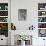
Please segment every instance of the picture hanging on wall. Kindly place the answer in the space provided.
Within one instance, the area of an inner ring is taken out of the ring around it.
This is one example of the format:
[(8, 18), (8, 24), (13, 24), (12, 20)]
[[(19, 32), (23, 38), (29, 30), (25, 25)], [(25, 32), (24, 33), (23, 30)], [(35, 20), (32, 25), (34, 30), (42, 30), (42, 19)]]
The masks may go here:
[(18, 19), (19, 21), (23, 21), (26, 20), (27, 14), (27, 9), (19, 9), (18, 12)]

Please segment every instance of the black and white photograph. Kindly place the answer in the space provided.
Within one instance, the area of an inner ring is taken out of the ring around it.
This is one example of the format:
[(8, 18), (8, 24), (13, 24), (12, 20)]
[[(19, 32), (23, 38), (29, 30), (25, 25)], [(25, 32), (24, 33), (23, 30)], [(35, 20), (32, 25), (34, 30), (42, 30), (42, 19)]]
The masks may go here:
[(25, 21), (27, 17), (27, 9), (19, 9), (18, 12), (18, 20), (21, 21)]

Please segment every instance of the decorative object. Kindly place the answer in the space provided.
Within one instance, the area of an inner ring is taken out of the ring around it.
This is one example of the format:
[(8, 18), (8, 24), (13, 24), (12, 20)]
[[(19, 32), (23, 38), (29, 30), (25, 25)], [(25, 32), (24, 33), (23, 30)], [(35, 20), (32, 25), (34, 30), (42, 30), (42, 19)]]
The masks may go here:
[(46, 16), (46, 11), (38, 11), (38, 16)]
[(15, 39), (15, 45), (18, 46), (28, 46), (32, 45), (32, 36), (30, 35), (20, 35), (19, 34), (15, 35), (16, 37), (15, 36), (16, 41)]
[(0, 9), (1, 11), (1, 7), (0, 5)]
[(32, 25), (30, 27), (29, 25), (29, 30), (34, 30), (35, 27)]
[[(29, 35), (19, 35), (21, 39), (24, 41), (24, 40), (26, 45), (30, 44), (29, 45), (32, 45), (32, 36)], [(28, 43), (28, 42), (30, 42)], [(31, 40), (31, 41), (30, 41)], [(27, 41), (27, 42), (26, 42)], [(26, 43), (27, 43), (27, 44)]]
[(11, 30), (16, 30), (16, 26), (12, 23), (11, 24)]
[(46, 22), (46, 17), (38, 17), (38, 22)]
[(39, 23), (38, 26), (38, 28), (46, 28), (46, 23), (41, 24), (43, 23)]
[(45, 10), (46, 8), (46, 3), (38, 3), (38, 10)]
[(8, 23), (0, 23), (0, 35), (5, 35), (5, 37), (8, 37)]
[(0, 11), (0, 16), (8, 16), (8, 11)]
[(27, 14), (27, 9), (19, 9), (18, 12), (18, 20), (21, 21), (26, 20)]
[(8, 23), (0, 23), (0, 29), (3, 30), (8, 30)]
[(8, 3), (0, 3), (0, 10), (8, 10)]
[(8, 6), (5, 6), (5, 10), (8, 10)]
[(21, 40), (21, 46), (25, 46), (25, 41), (23, 40)]
[(45, 15), (45, 12), (42, 12), (42, 15)]
[(46, 37), (46, 29), (39, 29), (39, 37)]
[(7, 21), (8, 17), (0, 17), (0, 22), (9, 22)]

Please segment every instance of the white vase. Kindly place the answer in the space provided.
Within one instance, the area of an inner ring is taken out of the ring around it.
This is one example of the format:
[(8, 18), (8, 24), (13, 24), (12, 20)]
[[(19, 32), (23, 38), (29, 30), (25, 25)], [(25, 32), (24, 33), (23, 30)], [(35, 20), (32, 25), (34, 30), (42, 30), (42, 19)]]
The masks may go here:
[(25, 41), (23, 40), (21, 40), (21, 46), (25, 46)]

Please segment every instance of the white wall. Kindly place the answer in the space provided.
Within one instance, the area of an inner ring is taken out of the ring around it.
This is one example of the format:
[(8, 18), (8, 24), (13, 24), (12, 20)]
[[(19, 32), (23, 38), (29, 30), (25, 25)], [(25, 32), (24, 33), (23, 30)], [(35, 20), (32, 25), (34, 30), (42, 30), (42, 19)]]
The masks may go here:
[[(38, 3), (45, 3), (46, 2), (46, 0), (11, 0), (11, 22), (13, 22), (16, 26), (17, 29), (16, 31), (21, 32), (19, 30), (22, 30), (25, 31), (25, 33), (27, 32), (25, 30), (28, 29), (29, 26), (33, 24), (35, 26), (35, 30), (34, 30), (36, 32), (36, 34), (33, 33), (34, 35), (33, 36), (37, 36), (37, 37), (35, 37), (33, 38), (33, 46), (38, 46), (38, 45), (40, 46), (39, 44), (41, 44), (42, 43), (43, 44), (43, 40), (41, 40), (42, 38), (38, 38), (38, 30), (37, 30), (37, 27), (38, 27), (38, 18), (37, 17), (38, 17)], [(18, 9), (27, 9), (27, 20), (26, 21), (18, 21)], [(40, 43), (38, 44), (38, 43)], [(37, 40), (36, 40), (37, 39)]]
[[(16, 26), (17, 30), (25, 30), (30, 26), (33, 24), (36, 28), (35, 28), (36, 30), (38, 26), (37, 22), (38, 24), (38, 17), (37, 19), (38, 11), (38, 3), (41, 3), (39, 2), (44, 3), (46, 2), (46, 0), (11, 0), (11, 22), (13, 22)], [(27, 20), (25, 21), (18, 21), (18, 9), (27, 9)]]
[[(12, 6), (11, 6), (12, 11), (11, 11), (11, 15), (13, 16), (11, 18), (13, 23), (14, 22), (15, 25), (16, 25), (17, 30), (25, 30), (29, 28), (29, 26), (31, 26), (32, 24), (36, 26), (35, 24), (33, 24), (34, 23), (37, 21), (37, 16), (36, 16), (38, 14), (36, 13), (37, 11), (36, 9), (38, 8), (36, 6), (38, 5), (36, 4), (37, 2), (36, 3), (30, 0), (15, 0), (15, 1), (12, 1), (13, 4), (11, 4)], [(27, 20), (26, 21), (18, 21), (18, 9), (27, 9)], [(13, 2), (15, 2), (14, 4)], [(34, 5), (32, 5), (34, 3)], [(33, 21), (36, 20), (36, 21)], [(33, 3), (32, 2), (33, 2)], [(34, 15), (35, 14), (35, 15)], [(35, 18), (36, 18), (36, 19)]]

